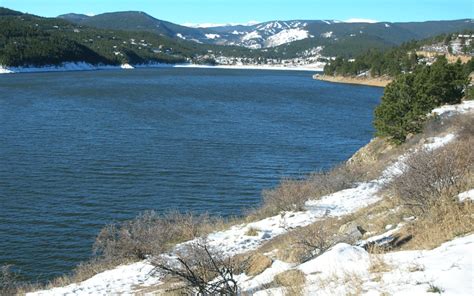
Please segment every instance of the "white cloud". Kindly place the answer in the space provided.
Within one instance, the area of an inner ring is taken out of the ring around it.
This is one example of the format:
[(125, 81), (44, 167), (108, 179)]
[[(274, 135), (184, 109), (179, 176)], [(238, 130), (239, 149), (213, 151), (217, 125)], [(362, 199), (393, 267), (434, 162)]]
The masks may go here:
[(376, 23), (379, 21), (371, 19), (357, 18), (351, 18), (349, 19), (344, 21), (344, 22), (349, 23)]
[(84, 14), (90, 17), (92, 17), (96, 15), (96, 14), (92, 12), (89, 12)]

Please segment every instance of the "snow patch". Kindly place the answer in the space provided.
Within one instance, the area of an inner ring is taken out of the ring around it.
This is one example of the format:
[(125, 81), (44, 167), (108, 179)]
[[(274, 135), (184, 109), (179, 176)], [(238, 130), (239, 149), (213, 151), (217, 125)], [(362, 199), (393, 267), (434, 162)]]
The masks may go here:
[(346, 273), (365, 273), (369, 265), (369, 254), (363, 248), (343, 243), (339, 243), (321, 255), (313, 259), (298, 266), (299, 270), (306, 274), (325, 273), (339, 275), (343, 275)]
[(446, 116), (450, 116), (459, 113), (464, 113), (472, 111), (474, 111), (474, 100), (466, 100), (459, 104), (453, 105), (447, 105), (443, 106), (433, 109), (431, 113), (434, 114), (441, 116), (441, 115)]
[(441, 147), (447, 144), (456, 138), (454, 134), (448, 134), (442, 137), (435, 137), (429, 138), (427, 139), (431, 142), (427, 144), (422, 145), (424, 146), (422, 147), (430, 151)]
[(325, 38), (329, 38), (332, 37), (333, 33), (334, 32), (330, 31), (328, 32), (323, 33), (322, 32), (321, 37)]
[(257, 21), (252, 20), (247, 22), (241, 23), (183, 23), (182, 26), (190, 27), (195, 28), (209, 28), (216, 27), (235, 26), (240, 26), (238, 25), (247, 26), (252, 26), (260, 23), (261, 22)]
[(133, 69), (135, 68), (131, 65), (127, 63), (123, 64), (119, 67), (122, 69)]
[(205, 34), (206, 38), (211, 39), (213, 39), (220, 38), (220, 35), (218, 34)]
[(474, 201), (474, 189), (473, 189), (466, 191), (459, 194), (458, 197), (459, 201), (463, 202), (467, 200), (469, 200)]
[(244, 273), (236, 276), (235, 278), (240, 285), (239, 285), (242, 290), (248, 292), (252, 292), (264, 285), (271, 283), (274, 279), (274, 277), (280, 273), (292, 268), (296, 264), (292, 264), (277, 260), (275, 260), (272, 265), (260, 274), (253, 277), (248, 276)]
[(346, 23), (375, 23), (379, 22), (377, 20), (361, 18), (351, 18), (344, 21)]
[(133, 287), (138, 285), (145, 287), (157, 284), (160, 282), (158, 278), (151, 275), (151, 273), (154, 267), (145, 261), (127, 265), (123, 265), (111, 270), (100, 273), (89, 279), (82, 282), (73, 284), (63, 287), (55, 288), (48, 290), (30, 293), (26, 295), (35, 296), (84, 295), (114, 295), (126, 293), (130, 293)]
[(241, 39), (242, 41), (246, 41), (254, 39), (262, 39), (262, 36), (256, 31), (252, 31), (252, 32), (245, 34)]
[(269, 37), (266, 41), (266, 47), (272, 47), (299, 40), (305, 39), (309, 37), (309, 35), (308, 31), (300, 29), (285, 29), (274, 35)]

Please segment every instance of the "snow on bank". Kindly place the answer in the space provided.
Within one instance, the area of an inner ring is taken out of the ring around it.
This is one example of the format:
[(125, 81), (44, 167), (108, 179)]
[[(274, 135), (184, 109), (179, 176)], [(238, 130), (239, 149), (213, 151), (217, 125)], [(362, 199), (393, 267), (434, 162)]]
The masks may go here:
[(430, 287), (436, 287), (442, 290), (444, 295), (471, 295), (473, 287), (473, 266), (474, 234), (444, 244), (434, 250), (424, 251), (406, 251), (396, 252), (380, 255), (380, 259), (388, 265), (388, 270), (379, 273), (380, 279), (376, 276), (375, 272), (370, 270), (371, 255), (362, 248), (345, 244), (338, 244), (322, 255), (297, 267), (306, 274), (307, 282), (304, 295), (345, 295), (357, 291), (362, 295), (434, 295), (430, 292)]
[(73, 284), (63, 287), (56, 288), (49, 290), (42, 291), (31, 293), (27, 293), (27, 295), (36, 295), (40, 296), (47, 295), (108, 295), (114, 294), (129, 295), (138, 290), (140, 286), (144, 287), (153, 285), (159, 283), (159, 278), (154, 277), (150, 274), (154, 266), (143, 261), (127, 265), (123, 265), (111, 270), (100, 273), (89, 279), (82, 282)]
[(454, 105), (446, 105), (436, 108), (432, 111), (432, 114), (447, 116), (449, 116), (458, 113), (464, 113), (470, 111), (474, 111), (474, 100), (466, 100), (468, 101), (463, 101), (462, 103)]
[(320, 72), (324, 70), (324, 63), (318, 63), (320, 62), (312, 64), (307, 64), (303, 66), (284, 66), (274, 65), (276, 66), (270, 65), (218, 65), (214, 66), (210, 65), (185, 64), (179, 64), (174, 67), (181, 68), (205, 68), (228, 69), (235, 69), (258, 70), (287, 70)]
[(115, 66), (113, 65), (95, 65), (83, 62), (67, 62), (59, 65), (54, 65), (39, 67), (10, 67), (0, 66), (0, 74), (19, 73), (47, 72), (54, 72), (77, 71), (83, 71), (106, 70), (128, 69), (141, 68), (153, 68), (172, 67), (176, 65), (171, 64), (157, 63), (143, 64), (131, 65), (127, 63), (120, 65)]
[[(324, 196), (317, 200), (309, 200), (305, 206), (306, 210), (298, 212), (286, 212), (251, 223), (236, 225), (227, 230), (213, 233), (207, 236), (206, 242), (223, 254), (230, 255), (238, 254), (256, 249), (265, 242), (289, 231), (294, 228), (305, 226), (328, 217), (340, 217), (354, 212), (381, 200), (377, 194), (382, 186), (398, 175), (403, 173), (405, 167), (404, 163), (409, 155), (418, 151), (414, 150), (401, 156), (391, 165), (387, 167), (378, 179), (357, 184), (357, 186)], [(101, 273), (85, 281), (64, 287), (31, 293), (27, 295), (77, 295), (91, 294), (96, 295), (121, 294), (131, 294), (139, 292), (136, 286), (145, 287), (157, 284), (162, 279), (156, 274), (153, 278), (149, 273), (153, 266), (146, 261), (142, 261), (134, 264), (126, 265)], [(314, 281), (308, 287), (308, 295), (312, 295), (317, 286), (319, 275), (312, 272), (320, 272), (324, 275), (324, 271), (319, 270), (320, 266), (324, 266), (330, 263), (339, 266), (344, 266), (345, 274), (356, 272), (368, 277), (367, 270), (367, 255), (361, 248), (347, 245), (337, 245), (330, 251), (308, 262), (298, 268), (302, 271), (308, 273), (307, 278)], [(260, 275), (250, 279), (244, 275), (239, 275), (243, 289), (253, 290), (262, 285), (271, 282), (276, 274), (289, 269), (294, 268), (291, 264), (275, 261), (270, 269)], [(428, 143), (423, 145), (421, 149), (438, 149), (455, 139), (455, 135), (448, 134), (443, 136), (430, 138)], [(399, 280), (395, 278), (396, 288), (402, 289), (401, 285), (409, 283), (404, 277)], [(257, 230), (258, 236), (247, 236), (250, 228)], [(196, 240), (177, 245), (174, 252)], [(466, 112), (470, 109), (459, 106), (455, 112)], [(450, 282), (441, 282), (443, 286), (451, 289)], [(381, 285), (381, 283), (373, 283), (369, 281), (366, 285)], [(384, 287), (391, 287), (390, 283), (383, 282)], [(433, 267), (433, 280), (437, 280), (435, 276), (435, 270)], [(279, 293), (282, 289), (275, 289), (274, 293)], [(426, 290), (426, 284), (421, 284), (422, 288)], [(395, 277), (397, 267), (391, 276)], [(421, 252), (414, 252), (406, 254), (417, 254)], [(339, 289), (344, 289), (344, 285), (340, 285)]]
[(318, 63), (305, 65), (304, 67), (298, 66), (282, 66), (260, 65), (220, 65), (216, 66), (191, 64), (167, 64), (161, 63), (139, 64), (124, 64), (116, 66), (108, 65), (94, 65), (83, 62), (76, 63), (64, 63), (60, 65), (55, 65), (40, 67), (12, 67), (0, 65), (0, 74), (26, 73), (47, 72), (87, 71), (110, 70), (144, 68), (205, 68), (228, 69), (238, 69), (261, 70), (286, 70), (309, 71), (323, 71), (324, 63)]

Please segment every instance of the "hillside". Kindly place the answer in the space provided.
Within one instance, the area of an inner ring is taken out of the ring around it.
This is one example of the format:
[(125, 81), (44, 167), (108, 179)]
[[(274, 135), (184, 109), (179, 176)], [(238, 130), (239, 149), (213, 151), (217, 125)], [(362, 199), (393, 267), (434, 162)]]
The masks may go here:
[(455, 64), (459, 62), (464, 71), (468, 74), (474, 71), (474, 61), (472, 58), (474, 55), (474, 31), (467, 30), (463, 32), (443, 34), (427, 39), (405, 43), (400, 46), (389, 49), (384, 52), (377, 50), (369, 50), (358, 55), (351, 59), (340, 56), (328, 62), (324, 69), (324, 75), (314, 75), (315, 79), (333, 82), (385, 86), (396, 77), (404, 73), (411, 73), (424, 66), (433, 64), (437, 60), (446, 58), (448, 63)]
[[(325, 38), (337, 44), (339, 40), (352, 39), (361, 46), (365, 39), (378, 40), (377, 48), (387, 45), (398, 45), (404, 42), (416, 39), (423, 39), (444, 33), (472, 29), (474, 25), (471, 20), (438, 21), (402, 23), (381, 22), (377, 23), (347, 23), (331, 20), (277, 20), (246, 26), (242, 25), (202, 28), (192, 28), (179, 25), (157, 19), (143, 12), (112, 12), (89, 17), (78, 17), (74, 14), (62, 15), (58, 17), (80, 24), (100, 28), (136, 31), (148, 31), (167, 36), (208, 44), (241, 46), (256, 49), (273, 47), (299, 40)], [(323, 46), (324, 42), (318, 41), (314, 46)], [(341, 49), (345, 46), (341, 44)]]
[(308, 68), (318, 70), (322, 69), (326, 61), (335, 56), (352, 57), (360, 55), (370, 49), (386, 50), (405, 40), (432, 34), (439, 31), (471, 27), (473, 24), (464, 20), (443, 22), (443, 27), (435, 28), (439, 22), (420, 23), (421, 31), (416, 33), (417, 23), (409, 23), (408, 29), (385, 23), (342, 23), (334, 21), (278, 21), (246, 26), (233, 26), (209, 28), (191, 28), (156, 19), (142, 12), (129, 12), (107, 13), (91, 17), (78, 14), (63, 15), (58, 18), (44, 18), (2, 8), (0, 12), (0, 65), (4, 66), (2, 72), (22, 72), (24, 67), (56, 66), (60, 69), (99, 69), (98, 65), (113, 65), (118, 66), (126, 64), (137, 65), (162, 63), (169, 64), (179, 63), (236, 66)]
[(130, 68), (137, 65), (162, 64), (199, 64), (233, 66), (302, 68), (307, 69), (322, 70), (326, 62), (337, 56), (348, 60), (352, 57), (359, 57), (370, 50), (377, 49), (381, 52), (385, 52), (403, 41), (444, 31), (472, 27), (474, 23), (466, 20), (417, 23), (343, 23), (335, 21), (276, 21), (247, 26), (232, 26), (208, 28), (189, 28), (156, 19), (142, 12), (129, 12), (107, 13), (91, 17), (78, 14), (63, 15), (58, 18), (46, 18), (1, 8), (0, 13), (0, 63), (3, 73), (34, 71), (27, 68), (48, 66), (48, 69), (58, 70), (77, 69), (98, 69), (104, 66), (123, 66)]

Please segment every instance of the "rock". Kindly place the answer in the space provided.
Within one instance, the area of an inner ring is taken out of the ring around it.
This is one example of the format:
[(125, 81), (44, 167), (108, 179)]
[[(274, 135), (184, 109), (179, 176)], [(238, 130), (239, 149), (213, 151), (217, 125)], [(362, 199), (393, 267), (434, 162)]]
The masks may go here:
[(272, 265), (273, 261), (268, 257), (259, 253), (256, 253), (249, 258), (248, 266), (246, 271), (245, 273), (249, 276), (255, 276), (261, 273)]
[(338, 232), (339, 234), (347, 237), (351, 240), (360, 240), (366, 231), (354, 221), (353, 221), (346, 224), (345, 224), (340, 227)]

